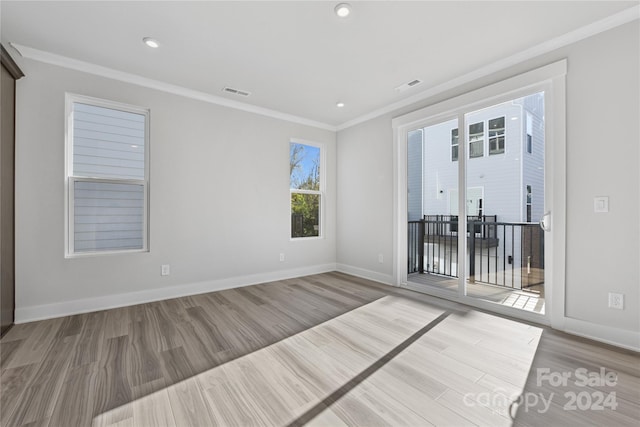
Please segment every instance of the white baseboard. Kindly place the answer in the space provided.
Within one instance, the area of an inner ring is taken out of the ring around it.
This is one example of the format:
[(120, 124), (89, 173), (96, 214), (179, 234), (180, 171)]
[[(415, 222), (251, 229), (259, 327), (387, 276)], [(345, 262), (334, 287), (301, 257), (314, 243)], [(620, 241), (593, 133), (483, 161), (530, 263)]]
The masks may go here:
[(343, 273), (352, 275), (358, 277), (364, 278), (384, 284), (393, 286), (393, 277), (389, 275), (353, 266), (338, 263), (336, 266), (336, 270)]
[(28, 307), (17, 307), (15, 311), (15, 320), (16, 324), (108, 309), (133, 305), (167, 299), (199, 294), (269, 282), (322, 273), (336, 270), (336, 263), (318, 265), (228, 278), (154, 289), (136, 292), (126, 293), (74, 300)]
[(570, 318), (565, 318), (562, 330), (568, 333), (597, 341), (635, 351), (640, 353), (640, 332), (606, 326), (593, 323), (586, 321)]

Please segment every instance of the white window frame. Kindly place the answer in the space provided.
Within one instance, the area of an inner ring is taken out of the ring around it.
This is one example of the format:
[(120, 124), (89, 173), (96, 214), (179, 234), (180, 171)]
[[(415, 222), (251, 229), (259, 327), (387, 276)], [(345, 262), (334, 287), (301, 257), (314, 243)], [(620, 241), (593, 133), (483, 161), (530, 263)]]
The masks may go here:
[[(478, 158), (485, 157), (485, 135), (487, 134), (486, 127), (486, 123), (483, 119), (482, 121), (478, 121), (471, 123), (466, 124), (467, 128), (468, 157), (468, 159)], [(479, 135), (470, 133), (471, 126), (477, 125), (482, 124), (482, 138), (478, 139), (472, 141), (472, 136)], [(478, 155), (472, 155), (472, 151), (471, 149), (472, 145), (480, 142), (482, 143), (482, 154)]]
[[(149, 252), (149, 180), (150, 136), (149, 109), (141, 107), (109, 100), (70, 93), (65, 93), (65, 257), (70, 258), (131, 253)], [(145, 172), (143, 180), (76, 176), (72, 175), (73, 171), (73, 144), (74, 140), (73, 129), (73, 103), (80, 103), (144, 115), (145, 119), (145, 148), (144, 152)], [(143, 247), (139, 249), (130, 249), (97, 251), (75, 252), (74, 243), (74, 217), (74, 191), (76, 182), (88, 182), (143, 185), (144, 191), (143, 232)]]
[[(453, 162), (457, 162), (459, 158), (459, 135), (454, 136), (456, 137), (456, 142), (454, 145), (454, 138), (453, 133), (455, 130), (458, 134), (459, 132), (458, 128), (453, 128), (450, 133), (451, 137), (451, 161)], [(453, 155), (453, 148), (456, 147), (456, 157), (454, 160)]]
[[(304, 241), (322, 239), (324, 238), (325, 211), (324, 207), (325, 203), (326, 175), (326, 150), (324, 144), (293, 137), (289, 142), (289, 148), (292, 143), (297, 144), (306, 145), (319, 148), (320, 152), (320, 163), (319, 167), (320, 171), (320, 190), (309, 190), (295, 189), (291, 188), (291, 182), (289, 178), (289, 237), (290, 241)], [(308, 236), (292, 237), (293, 232), (291, 221), (291, 210), (292, 212), (291, 197), (292, 194), (314, 194), (319, 195), (320, 199), (319, 204), (319, 225), (318, 236)]]
[[(502, 115), (487, 120), (486, 126), (487, 128), (488, 152), (489, 156), (505, 154), (506, 153), (507, 129), (507, 125), (506, 116)], [(501, 134), (496, 134), (495, 136), (491, 136), (490, 133), (491, 132), (490, 123), (493, 120), (500, 119), (501, 117), (503, 120), (504, 126)], [(503, 146), (501, 152), (498, 148), (495, 150), (491, 150), (491, 144), (492, 140), (496, 140), (496, 147), (498, 147), (498, 139), (503, 136)]]
[(525, 151), (529, 154), (533, 154), (533, 115), (529, 112), (527, 112), (526, 115), (526, 142), (525, 140), (526, 146)]

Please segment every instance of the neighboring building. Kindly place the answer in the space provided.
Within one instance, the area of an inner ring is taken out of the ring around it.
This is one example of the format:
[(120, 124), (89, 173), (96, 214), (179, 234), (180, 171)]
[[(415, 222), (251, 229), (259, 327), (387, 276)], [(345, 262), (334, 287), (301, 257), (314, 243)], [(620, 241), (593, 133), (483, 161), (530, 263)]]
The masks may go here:
[[(544, 213), (544, 95), (539, 93), (474, 112), (468, 115), (467, 146), (467, 205), (469, 215), (497, 215), (498, 222), (538, 222)], [(457, 119), (414, 131), (409, 134), (408, 159), (408, 220), (420, 219), (425, 215), (458, 215), (458, 158), (459, 148)]]

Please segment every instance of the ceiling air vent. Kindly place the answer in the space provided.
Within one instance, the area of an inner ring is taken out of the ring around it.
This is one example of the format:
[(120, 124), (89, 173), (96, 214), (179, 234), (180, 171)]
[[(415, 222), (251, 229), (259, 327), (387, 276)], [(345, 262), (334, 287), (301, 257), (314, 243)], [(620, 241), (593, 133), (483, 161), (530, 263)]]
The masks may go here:
[(413, 79), (415, 80), (410, 81), (395, 88), (396, 91), (401, 92), (406, 90), (412, 87), (414, 87), (422, 83), (422, 80), (417, 79)]
[(228, 93), (240, 96), (246, 97), (251, 95), (251, 93), (250, 92), (234, 88), (228, 87), (224, 87), (222, 91)]

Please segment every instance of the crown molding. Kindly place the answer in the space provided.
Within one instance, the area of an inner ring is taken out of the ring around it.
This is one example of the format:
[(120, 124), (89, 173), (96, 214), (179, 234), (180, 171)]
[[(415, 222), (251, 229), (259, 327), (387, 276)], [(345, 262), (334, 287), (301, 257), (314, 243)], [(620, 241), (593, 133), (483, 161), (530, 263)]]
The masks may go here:
[(22, 45), (10, 43), (22, 56), (26, 58), (129, 83), (209, 103), (299, 124), (335, 132), (340, 131), (378, 117), (398, 110), (473, 81), (490, 75), (552, 51), (633, 21), (640, 18), (640, 5), (627, 9), (605, 18), (492, 63), (401, 100), (370, 112), (336, 126), (283, 112), (221, 97), (204, 92), (129, 73)]
[(640, 18), (640, 6), (634, 6), (618, 13), (537, 45), (473, 71), (418, 93), (414, 95), (338, 125), (337, 130), (343, 130), (375, 118), (398, 110), (473, 81), (490, 75), (552, 51), (633, 21)]
[(209, 103), (294, 123), (336, 132), (336, 126), (290, 114), (242, 102), (232, 100), (204, 92), (122, 71), (60, 55), (15, 43), (9, 43), (19, 52), (22, 57), (33, 60), (116, 80), (169, 93)]

